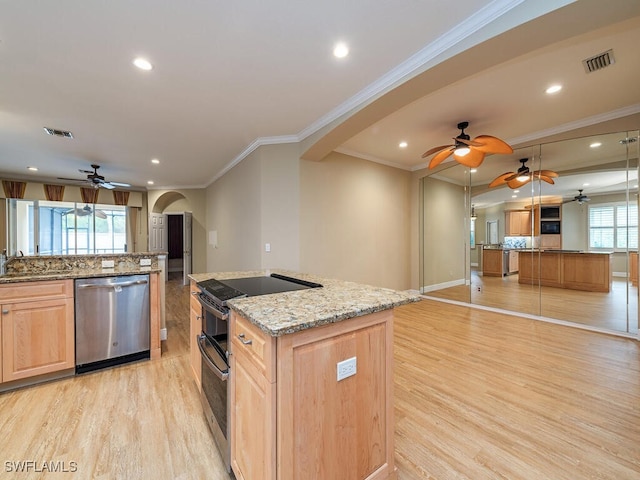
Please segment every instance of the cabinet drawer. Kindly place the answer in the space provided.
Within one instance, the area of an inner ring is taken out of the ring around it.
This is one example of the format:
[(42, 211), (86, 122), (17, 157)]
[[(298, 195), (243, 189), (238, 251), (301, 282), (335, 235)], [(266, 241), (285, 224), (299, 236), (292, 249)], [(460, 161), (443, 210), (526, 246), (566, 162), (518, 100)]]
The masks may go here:
[(259, 328), (243, 317), (231, 310), (231, 322), (230, 326), (231, 348), (233, 354), (239, 354), (247, 357), (269, 381), (275, 382), (275, 339), (261, 331)]
[(0, 285), (0, 303), (18, 302), (25, 301), (34, 301), (46, 299), (52, 299), (73, 297), (73, 280), (54, 280), (52, 281), (20, 282)]

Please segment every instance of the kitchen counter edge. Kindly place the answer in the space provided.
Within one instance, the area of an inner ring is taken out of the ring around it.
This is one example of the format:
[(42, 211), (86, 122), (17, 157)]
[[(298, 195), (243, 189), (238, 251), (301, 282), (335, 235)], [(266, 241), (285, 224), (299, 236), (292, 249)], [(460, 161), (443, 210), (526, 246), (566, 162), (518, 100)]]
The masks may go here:
[(223, 281), (227, 279), (260, 276), (268, 276), (273, 272), (299, 279), (322, 284), (321, 288), (294, 291), (236, 299), (228, 301), (229, 307), (253, 323), (268, 335), (276, 337), (385, 310), (420, 300), (420, 295), (414, 292), (400, 291), (340, 280), (324, 278), (313, 275), (281, 270), (264, 270), (260, 271), (222, 272), (194, 274), (188, 275), (192, 280), (199, 282), (213, 278)]

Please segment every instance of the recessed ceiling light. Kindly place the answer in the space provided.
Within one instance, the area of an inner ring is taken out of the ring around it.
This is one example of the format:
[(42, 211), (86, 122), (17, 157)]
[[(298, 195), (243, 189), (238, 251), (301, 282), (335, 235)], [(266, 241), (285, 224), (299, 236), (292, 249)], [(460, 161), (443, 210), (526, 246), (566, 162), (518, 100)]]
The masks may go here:
[(591, 184), (589, 183), (583, 183), (583, 186), (588, 186)]
[(521, 191), (517, 190), (514, 190), (513, 193), (518, 193)]
[(154, 181), (150, 180), (146, 182), (148, 183), (146, 184), (153, 185), (154, 183)]
[(407, 142), (403, 141), (399, 143), (399, 147), (402, 148), (406, 148), (408, 146)]
[(512, 198), (517, 198), (517, 195), (512, 195)]
[(151, 160), (151, 163), (155, 164), (159, 164), (161, 162), (156, 158), (155, 158)]
[(338, 58), (343, 58), (347, 56), (349, 52), (347, 45), (341, 42), (341, 43), (336, 44), (333, 51), (334, 56)]
[(590, 144), (590, 148), (596, 148), (601, 146), (603, 144), (600, 142), (594, 142)]
[(139, 69), (148, 71), (153, 69), (153, 65), (147, 60), (141, 57), (140, 57), (133, 59), (133, 64)]
[(472, 168), (471, 170), (470, 168), (470, 173), (476, 173), (477, 171), (477, 169), (476, 168)]
[(556, 85), (552, 85), (545, 90), (546, 93), (549, 94), (554, 94), (558, 92), (562, 89), (562, 86), (558, 84), (554, 84)]
[(31, 171), (38, 171), (38, 168), (34, 166), (28, 166), (27, 169)]

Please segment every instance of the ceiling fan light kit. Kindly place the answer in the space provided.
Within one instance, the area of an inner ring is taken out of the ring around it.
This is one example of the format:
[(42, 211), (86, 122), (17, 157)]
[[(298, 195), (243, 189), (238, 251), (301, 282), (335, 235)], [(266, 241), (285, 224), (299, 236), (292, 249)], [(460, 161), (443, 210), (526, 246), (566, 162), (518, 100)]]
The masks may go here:
[(467, 121), (458, 123), (457, 128), (461, 130), (460, 134), (454, 138), (454, 144), (435, 147), (425, 152), (422, 156), (422, 159), (434, 154), (429, 164), (430, 169), (435, 167), (452, 155), (457, 162), (471, 168), (476, 168), (482, 163), (486, 154), (508, 154), (513, 153), (512, 147), (499, 138), (487, 135), (481, 135), (471, 140), (469, 135), (464, 130), (470, 125)]

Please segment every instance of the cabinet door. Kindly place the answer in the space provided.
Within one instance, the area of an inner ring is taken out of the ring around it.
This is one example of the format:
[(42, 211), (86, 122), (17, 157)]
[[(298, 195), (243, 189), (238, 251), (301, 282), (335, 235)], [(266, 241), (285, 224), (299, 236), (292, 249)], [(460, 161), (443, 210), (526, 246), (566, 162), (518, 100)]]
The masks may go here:
[(530, 236), (532, 231), (531, 224), (531, 211), (522, 211), (519, 215), (519, 227), (520, 235), (526, 236)]
[(244, 352), (236, 351), (230, 356), (231, 372), (230, 411), (231, 462), (234, 473), (239, 480), (272, 480), (276, 478), (276, 450), (275, 446), (276, 428), (276, 383), (270, 383)]
[(27, 302), (2, 305), (2, 353), (3, 381), (6, 382), (57, 371), (75, 367), (73, 298), (44, 301)]
[(190, 362), (193, 375), (199, 390), (201, 390), (201, 369), (202, 363), (198, 345), (197, 338), (202, 332), (202, 320), (201, 315), (202, 311), (195, 310), (191, 306), (190, 311)]

